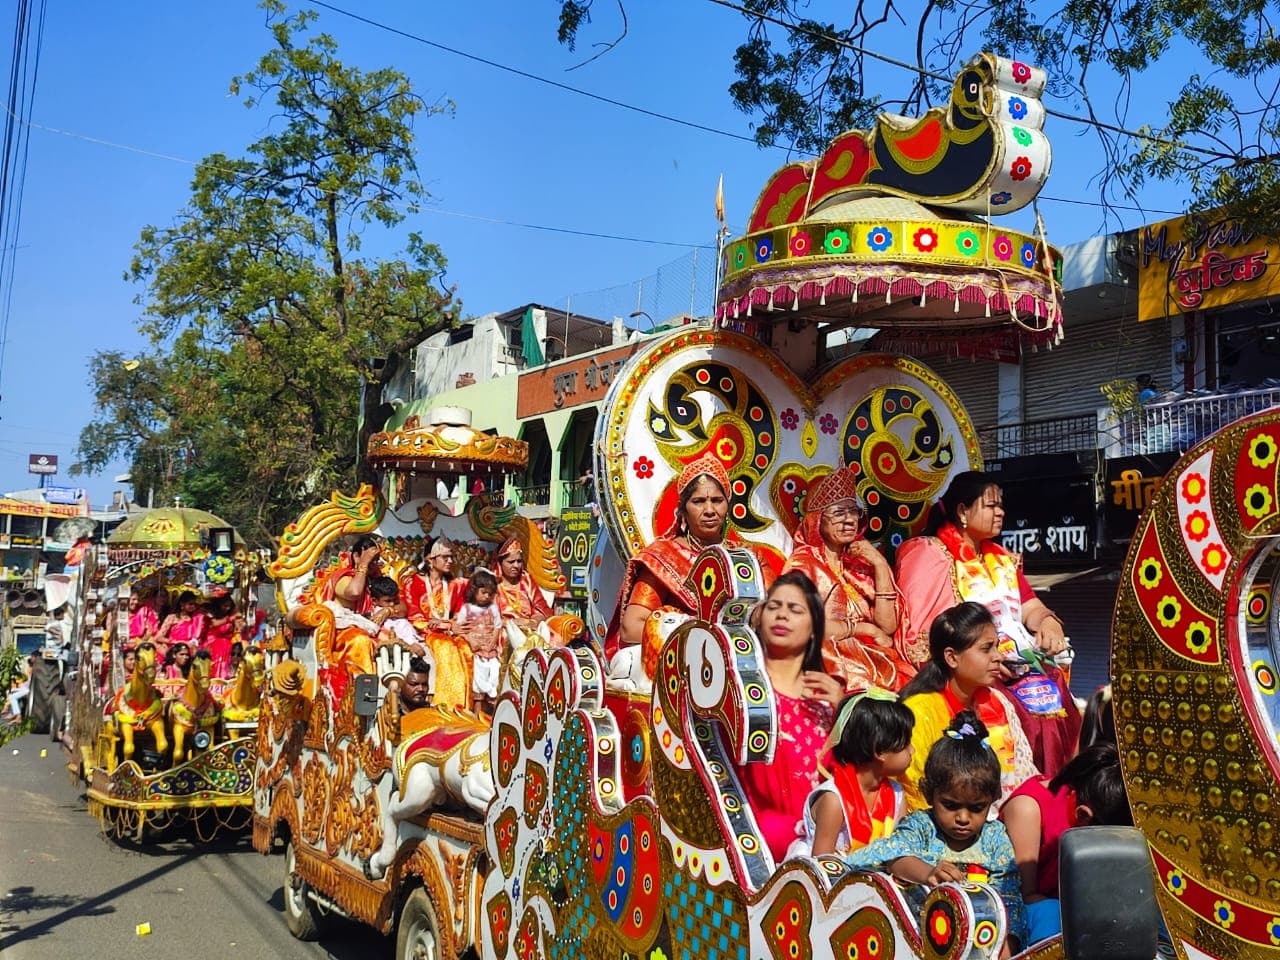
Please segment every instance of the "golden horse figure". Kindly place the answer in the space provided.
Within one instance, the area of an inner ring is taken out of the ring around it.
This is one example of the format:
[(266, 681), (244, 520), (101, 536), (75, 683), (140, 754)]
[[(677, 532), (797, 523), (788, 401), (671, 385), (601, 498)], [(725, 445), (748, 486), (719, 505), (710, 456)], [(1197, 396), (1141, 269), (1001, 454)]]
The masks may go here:
[(224, 722), (239, 723), (255, 723), (260, 717), (262, 687), (266, 672), (264, 651), (256, 648), (247, 648), (232, 684), (226, 693), (221, 715)]
[(212, 662), (208, 654), (202, 651), (191, 662), (187, 679), (181, 696), (170, 704), (169, 712), (173, 735), (173, 762), (175, 766), (189, 759), (186, 739), (200, 731), (207, 731), (210, 738), (209, 747), (216, 741), (216, 728), (221, 718), (221, 706), (210, 692)]
[(131, 759), (135, 749), (135, 736), (138, 731), (149, 730), (154, 739), (157, 751), (162, 754), (168, 750), (169, 743), (165, 728), (163, 699), (154, 686), (156, 671), (155, 649), (144, 645), (138, 649), (135, 667), (127, 682), (116, 695), (109, 711), (115, 726), (123, 739), (123, 756), (125, 760)]

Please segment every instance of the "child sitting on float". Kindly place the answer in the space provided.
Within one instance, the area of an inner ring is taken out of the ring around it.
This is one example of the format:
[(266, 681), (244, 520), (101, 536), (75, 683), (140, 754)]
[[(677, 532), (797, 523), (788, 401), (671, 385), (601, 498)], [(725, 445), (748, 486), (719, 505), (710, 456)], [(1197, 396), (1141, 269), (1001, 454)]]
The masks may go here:
[(403, 608), (400, 601), (400, 592), (396, 581), (390, 577), (380, 576), (371, 579), (369, 583), (369, 594), (372, 607), (370, 618), (378, 628), (375, 633), (381, 635), (389, 634), (409, 647), (417, 649), (422, 647), (421, 637), (408, 619), (401, 615)]
[[(1009, 836), (1000, 820), (987, 820), (992, 807), (1001, 795), (1001, 768), (985, 727), (974, 711), (966, 710), (957, 715), (929, 752), (921, 785), (929, 807), (907, 815), (890, 835), (844, 857), (851, 868), (882, 870), (901, 880), (933, 887), (941, 883), (980, 880), (990, 885), (1002, 897), (1007, 913), (1010, 939), (1022, 944), (1029, 942), (1020, 876)], [(1008, 956), (1014, 947), (1007, 942), (1001, 956)]]
[(1125, 793), (1117, 749), (1114, 742), (1099, 741), (1085, 748), (1051, 780), (1043, 776), (1032, 778), (1016, 790), (1001, 810), (1000, 816), (1008, 831), (1022, 878), (1022, 891), (1027, 907), (1031, 944), (1061, 933), (1061, 919), (1058, 897), (1058, 856), (1060, 836), (1071, 827), (1089, 825), (1129, 826), (1132, 820)]
[(829, 749), (832, 767), (830, 777), (810, 793), (804, 809), (805, 837), (794, 842), (788, 852), (789, 856), (847, 854), (891, 834), (897, 822), (907, 813), (904, 788), (892, 778), (904, 774), (912, 758), (913, 713), (892, 693), (876, 687), (849, 696), (842, 703), (823, 754)]
[(976, 713), (987, 731), (1001, 770), (1001, 797), (1007, 799), (1018, 786), (1040, 772), (1034, 765), (1031, 749), (1012, 704), (996, 687), (1000, 679), (1002, 662), (994, 620), (987, 608), (975, 602), (963, 602), (944, 611), (935, 618), (929, 631), (930, 659), (900, 693), (902, 701), (916, 717), (912, 738), (915, 754), (902, 780), (911, 809), (924, 809), (928, 804), (919, 786), (930, 748), (940, 739), (955, 716), (968, 709)]

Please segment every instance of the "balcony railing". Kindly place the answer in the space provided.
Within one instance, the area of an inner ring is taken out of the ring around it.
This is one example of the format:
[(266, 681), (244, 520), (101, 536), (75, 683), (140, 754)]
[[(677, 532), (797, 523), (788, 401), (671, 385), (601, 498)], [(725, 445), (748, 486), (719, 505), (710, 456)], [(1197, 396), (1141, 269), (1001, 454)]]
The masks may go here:
[(514, 501), (516, 505), (529, 506), (550, 505), (550, 484), (541, 484), (528, 486), (517, 486), (513, 488)]
[(1098, 444), (1098, 420), (1095, 414), (1086, 414), (978, 428), (979, 443), (985, 460), (1032, 455), (1096, 450)]
[(1108, 424), (1103, 444), (1109, 457), (1170, 452), (1183, 452), (1202, 439), (1235, 421), (1254, 413), (1280, 406), (1280, 387), (1267, 387), (1235, 392), (1187, 396), (1172, 400), (1147, 403), (1135, 412)]
[(582, 507), (591, 501), (593, 494), (578, 481), (562, 481), (562, 502), (565, 507)]

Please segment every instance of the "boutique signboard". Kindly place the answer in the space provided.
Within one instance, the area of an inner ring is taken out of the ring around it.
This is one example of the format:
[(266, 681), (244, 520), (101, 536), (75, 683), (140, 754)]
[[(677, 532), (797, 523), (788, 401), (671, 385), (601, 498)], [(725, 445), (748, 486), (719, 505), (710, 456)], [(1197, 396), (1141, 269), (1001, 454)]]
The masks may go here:
[(1146, 321), (1280, 294), (1280, 241), (1256, 234), (1247, 222), (1231, 218), (1215, 218), (1210, 214), (1199, 220), (1181, 218), (1145, 226), (1139, 231), (1138, 254), (1138, 320)]

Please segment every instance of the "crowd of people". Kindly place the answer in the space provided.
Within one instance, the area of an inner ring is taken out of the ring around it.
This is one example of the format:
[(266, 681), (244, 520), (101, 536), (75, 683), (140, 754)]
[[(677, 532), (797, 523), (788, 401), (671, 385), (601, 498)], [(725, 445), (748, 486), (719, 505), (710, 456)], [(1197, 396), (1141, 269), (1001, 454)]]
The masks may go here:
[[(1068, 649), (1063, 620), (1035, 595), (1015, 557), (998, 542), (1004, 513), (1000, 487), (991, 476), (972, 471), (957, 474), (931, 513), (925, 533), (900, 545), (893, 567), (864, 536), (866, 516), (853, 471), (842, 466), (809, 490), (791, 554), (756, 614), (778, 713), (779, 739), (772, 765), (746, 765), (738, 774), (764, 838), (777, 861), (796, 855), (836, 855), (853, 867), (883, 869), (904, 880), (930, 885), (977, 876), (995, 886), (1006, 903), (1013, 938), (1024, 946), (1057, 932), (1057, 838), (1072, 825), (1128, 821), (1113, 732), (1081, 739), (1081, 712), (1056, 661)], [(723, 465), (710, 455), (687, 466), (679, 479), (676, 521), (629, 562), (605, 654), (641, 641), (647, 618), (670, 607), (693, 615), (698, 607), (684, 578), (701, 549), (727, 540), (730, 483)]]
[(206, 653), (212, 664), (211, 677), (228, 679), (236, 675), (243, 651), (247, 646), (260, 644), (264, 638), (265, 614), (257, 613), (252, 621), (247, 620), (228, 593), (222, 592), (205, 598), (188, 586), (175, 591), (133, 592), (121, 604), (127, 612), (128, 636), (115, 637), (120, 621), (115, 615), (107, 617), (104, 633), (104, 656), (101, 681), (106, 687), (112, 666), (111, 649), (117, 647), (128, 676), (140, 645), (147, 644), (155, 651), (158, 679), (186, 679), (193, 657)]

